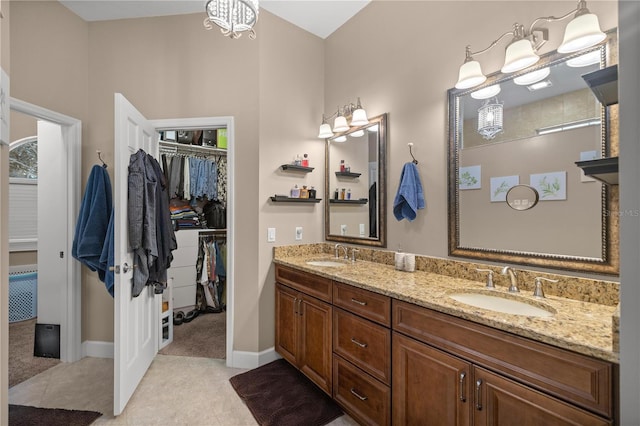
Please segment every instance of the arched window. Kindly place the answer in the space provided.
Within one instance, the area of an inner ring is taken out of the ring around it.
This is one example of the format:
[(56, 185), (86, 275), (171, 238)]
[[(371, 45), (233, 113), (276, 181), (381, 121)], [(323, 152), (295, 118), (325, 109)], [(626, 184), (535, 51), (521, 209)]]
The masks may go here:
[(9, 163), (9, 250), (13, 252), (18, 251), (37, 251), (37, 202), (38, 194), (37, 137), (33, 136), (14, 141), (10, 144)]

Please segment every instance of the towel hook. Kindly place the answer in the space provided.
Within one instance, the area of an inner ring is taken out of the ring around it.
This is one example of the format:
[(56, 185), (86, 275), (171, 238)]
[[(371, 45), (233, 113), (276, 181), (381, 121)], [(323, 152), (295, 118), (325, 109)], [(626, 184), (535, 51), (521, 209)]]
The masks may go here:
[(97, 154), (99, 159), (102, 163), (103, 168), (107, 169), (105, 168), (109, 167), (107, 165), (101, 157), (101, 151), (99, 150), (97, 150)]
[(414, 156), (412, 152), (413, 143), (408, 143), (409, 150), (410, 154), (413, 159), (413, 163), (417, 165), (418, 163), (418, 162)]

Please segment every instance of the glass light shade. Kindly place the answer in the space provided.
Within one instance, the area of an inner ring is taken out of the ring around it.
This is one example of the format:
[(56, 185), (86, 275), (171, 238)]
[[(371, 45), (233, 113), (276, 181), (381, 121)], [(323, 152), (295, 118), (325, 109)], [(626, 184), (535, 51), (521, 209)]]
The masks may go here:
[(459, 70), (459, 76), (458, 81), (455, 86), (455, 88), (460, 89), (465, 89), (473, 87), (483, 83), (486, 79), (486, 77), (482, 72), (479, 62), (474, 60), (463, 63)]
[(349, 134), (349, 136), (354, 137), (362, 137), (364, 134), (365, 133), (364, 130), (361, 129), (353, 132)]
[(576, 68), (579, 67), (583, 67), (599, 63), (601, 59), (601, 54), (599, 50), (596, 50), (589, 53), (570, 59), (566, 62), (567, 66)]
[(588, 13), (576, 17), (569, 23), (565, 29), (564, 40), (557, 50), (560, 53), (569, 53), (593, 46), (604, 40), (607, 35), (600, 30), (598, 18), (595, 14)]
[(331, 126), (327, 123), (323, 123), (320, 127), (319, 131), (318, 138), (328, 138), (333, 136), (334, 134), (331, 130)]
[(344, 135), (337, 137), (332, 141), (339, 142), (345, 142), (347, 139), (348, 138)]
[(502, 87), (498, 84), (496, 84), (477, 90), (471, 93), (470, 96), (475, 99), (485, 99), (493, 97), (500, 93)]
[(371, 126), (366, 129), (370, 132), (377, 132), (378, 130), (378, 126), (377, 124), (372, 126)]
[(352, 115), (351, 126), (360, 126), (365, 125), (369, 123), (366, 112), (364, 109), (361, 108), (354, 110)]
[(503, 105), (498, 102), (497, 99), (492, 100), (486, 100), (482, 107), (478, 109), (478, 124), (477, 131), (484, 139), (489, 140), (494, 138), (499, 133), (503, 131)]
[(535, 83), (544, 79), (550, 75), (550, 70), (549, 66), (544, 68), (530, 72), (521, 76), (514, 78), (514, 83), (518, 85), (526, 86)]
[(337, 133), (346, 131), (350, 128), (345, 117), (343, 116), (337, 116), (334, 122), (333, 131), (333, 132)]
[(512, 73), (528, 67), (538, 62), (539, 56), (533, 51), (533, 47), (531, 43), (528, 39), (521, 39), (511, 43), (506, 49), (504, 65), (501, 70), (502, 73)]
[(239, 32), (247, 31), (251, 31), (257, 21), (259, 12), (259, 7), (258, 0), (209, 0), (206, 5), (206, 10), (209, 20), (219, 26), (225, 35), (229, 35), (233, 38), (239, 37)]

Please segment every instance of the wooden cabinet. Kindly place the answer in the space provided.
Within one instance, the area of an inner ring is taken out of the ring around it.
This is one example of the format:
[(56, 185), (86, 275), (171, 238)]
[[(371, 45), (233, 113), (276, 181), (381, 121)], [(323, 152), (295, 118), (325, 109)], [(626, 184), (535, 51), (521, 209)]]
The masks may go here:
[(390, 327), (391, 298), (340, 283), (333, 283), (333, 353), (334, 373), (333, 390), (335, 400), (355, 419), (362, 424), (371, 425), (391, 425), (391, 334)]
[[(404, 302), (393, 300), (393, 402), (394, 424), (431, 424), (430, 420), (436, 415), (448, 420), (445, 424), (460, 425), (612, 425), (614, 416), (612, 364), (537, 342)], [(439, 408), (442, 412), (434, 415)]]
[[(275, 349), (279, 354), (302, 372), (328, 395), (332, 394), (331, 334), (332, 326), (332, 309), (331, 304), (311, 296), (300, 290), (305, 288), (304, 276), (290, 274), (288, 278), (297, 277), (294, 289), (280, 282), (276, 282), (276, 336)], [(287, 270), (282, 274), (287, 276)], [(317, 282), (311, 280), (312, 284)]]

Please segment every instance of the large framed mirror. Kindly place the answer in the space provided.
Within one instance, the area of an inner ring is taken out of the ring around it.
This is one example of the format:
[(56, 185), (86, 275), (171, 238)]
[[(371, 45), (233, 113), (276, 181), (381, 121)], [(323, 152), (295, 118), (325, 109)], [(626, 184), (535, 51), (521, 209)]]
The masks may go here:
[(357, 127), (352, 127), (344, 133), (337, 134), (326, 140), (325, 157), (325, 240), (381, 247), (386, 247), (386, 183), (387, 113), (370, 119), (368, 124)]
[[(617, 45), (616, 30), (611, 30), (603, 44), (568, 55), (552, 52), (543, 56), (536, 66), (514, 74), (492, 74), (482, 86), (463, 90), (449, 89), (449, 255), (454, 256), (600, 274), (618, 275), (619, 271), (618, 230), (618, 187), (606, 185), (583, 174), (575, 162), (618, 156), (618, 105), (602, 106), (594, 95), (582, 76), (617, 63)], [(536, 188), (540, 200), (532, 209), (512, 209), (505, 201), (506, 194), (511, 187), (524, 184)]]

